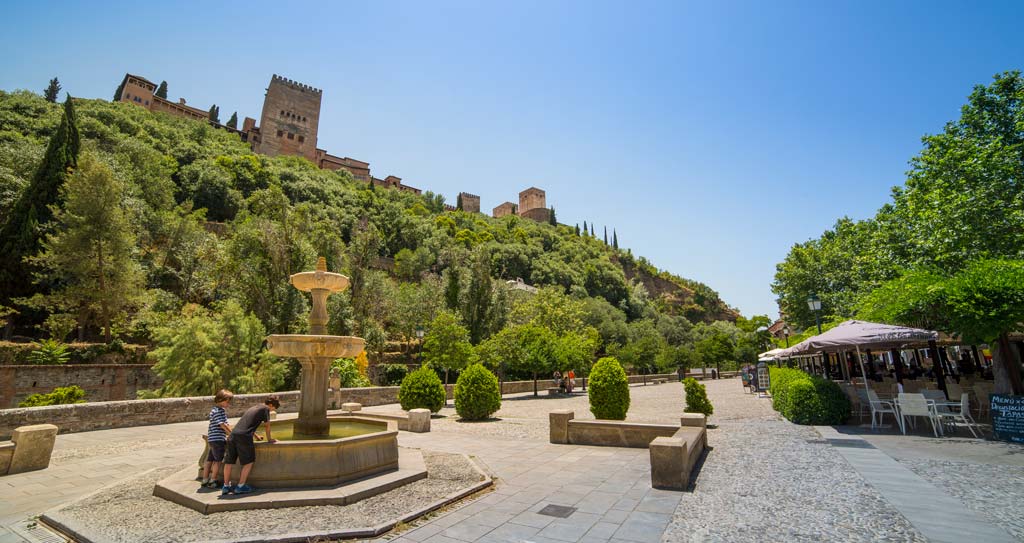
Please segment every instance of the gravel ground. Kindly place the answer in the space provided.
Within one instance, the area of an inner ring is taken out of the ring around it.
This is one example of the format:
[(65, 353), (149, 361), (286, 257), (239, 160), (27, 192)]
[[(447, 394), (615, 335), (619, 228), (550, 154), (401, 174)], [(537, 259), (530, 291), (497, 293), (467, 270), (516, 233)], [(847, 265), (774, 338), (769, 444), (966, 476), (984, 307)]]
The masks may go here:
[(178, 466), (157, 470), (122, 482), (83, 500), (61, 509), (62, 514), (89, 527), (103, 540), (120, 543), (155, 542), (184, 542), (247, 537), (257, 534), (268, 536), (279, 534), (314, 531), (335, 531), (348, 527), (359, 528), (379, 524), (434, 502), (460, 489), (468, 487), (480, 480), (479, 475), (463, 456), (423, 451), (429, 477), (348, 506), (323, 506), (219, 513), (206, 515), (152, 496), (153, 484), (185, 466)]
[(697, 479), (695, 490), (684, 496), (662, 540), (674, 542), (757, 541), (926, 541), (919, 532), (852, 469), (850, 465), (828, 445), (819, 442), (822, 438), (813, 428), (794, 425), (783, 420), (772, 410), (768, 399), (757, 399), (743, 393), (737, 382), (728, 380), (708, 383), (708, 394), (715, 407), (718, 429), (709, 430), (710, 451)]
[[(176, 436), (158, 440), (116, 441), (98, 444), (94, 442), (84, 446), (69, 448), (59, 447), (55, 448), (51, 456), (51, 462), (55, 465), (60, 465), (68, 461), (95, 457), (99, 456), (110, 457), (143, 450), (168, 450), (184, 447), (182, 437)], [(195, 443), (200, 443), (199, 449), (203, 448), (199, 439), (199, 435), (195, 434), (190, 446), (195, 449)]]
[(1024, 541), (1024, 467), (960, 462), (928, 459), (900, 460), (903, 465), (920, 476), (962, 501), (970, 509), (991, 520), (1006, 530), (1017, 539)]

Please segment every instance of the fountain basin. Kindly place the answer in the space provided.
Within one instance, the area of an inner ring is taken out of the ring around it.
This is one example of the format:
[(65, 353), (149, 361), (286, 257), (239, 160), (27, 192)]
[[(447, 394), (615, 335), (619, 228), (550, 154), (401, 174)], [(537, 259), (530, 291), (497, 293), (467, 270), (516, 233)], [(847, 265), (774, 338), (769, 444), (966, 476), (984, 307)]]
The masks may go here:
[(350, 282), (348, 277), (340, 274), (323, 271), (317, 271), (313, 272), (302, 272), (294, 274), (290, 276), (290, 283), (297, 289), (304, 292), (308, 292), (318, 288), (332, 292), (339, 292), (344, 290), (349, 286)]
[[(348, 416), (327, 418), (333, 426), (343, 425), (360, 426), (356, 431), (365, 432), (360, 435), (339, 438), (287, 439), (276, 443), (256, 442), (256, 461), (247, 482), (257, 488), (288, 488), (333, 486), (346, 482), (398, 469), (397, 422)], [(271, 434), (276, 440), (275, 432), (286, 438), (290, 433), (295, 420), (271, 421)], [(234, 479), (239, 472), (240, 466), (236, 463), (232, 469)], [(200, 460), (200, 471), (207, 454), (205, 450)]]
[(277, 356), (297, 358), (301, 359), (320, 358), (334, 359), (339, 358), (351, 358), (356, 356), (364, 350), (365, 340), (360, 337), (321, 335), (285, 334), (275, 334), (267, 337), (269, 352)]

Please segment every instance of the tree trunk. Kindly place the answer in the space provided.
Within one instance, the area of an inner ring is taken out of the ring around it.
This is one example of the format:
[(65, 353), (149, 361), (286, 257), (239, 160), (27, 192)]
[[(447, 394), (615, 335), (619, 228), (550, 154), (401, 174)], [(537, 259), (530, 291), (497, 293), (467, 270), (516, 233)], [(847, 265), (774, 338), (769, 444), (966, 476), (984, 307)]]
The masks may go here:
[(993, 371), (995, 379), (994, 392), (1003, 394), (1010, 393), (1014, 395), (1024, 394), (1024, 385), (1022, 385), (1020, 367), (1015, 358), (1014, 353), (1007, 334), (1004, 332), (999, 335), (997, 348), (993, 349)]
[(930, 340), (928, 344), (930, 354), (933, 361), (933, 368), (939, 389), (943, 391), (948, 399), (948, 394), (946, 387), (945, 377), (941, 361), (939, 355), (939, 350), (936, 341)]
[(899, 384), (903, 384), (904, 372), (904, 366), (902, 361), (902, 357), (899, 349), (893, 348), (890, 352), (893, 358), (895, 370), (896, 379)]
[(97, 240), (97, 254), (98, 258), (97, 265), (99, 294), (101, 298), (101, 318), (103, 326), (105, 343), (109, 344), (111, 341), (111, 318), (109, 312), (105, 278), (102, 240)]
[(536, 398), (538, 395), (538, 383), (537, 374), (535, 371), (533, 374), (533, 393)]

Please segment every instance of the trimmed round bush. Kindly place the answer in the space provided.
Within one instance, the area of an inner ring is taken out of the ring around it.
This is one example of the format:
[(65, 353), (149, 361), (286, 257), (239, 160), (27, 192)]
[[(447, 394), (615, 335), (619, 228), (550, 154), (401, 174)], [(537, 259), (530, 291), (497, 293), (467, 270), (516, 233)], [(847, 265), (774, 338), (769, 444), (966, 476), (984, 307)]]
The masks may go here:
[(406, 376), (401, 382), (398, 399), (402, 409), (407, 411), (419, 408), (425, 408), (436, 413), (446, 404), (446, 393), (445, 388), (435, 371), (426, 367), (422, 367)]
[(588, 384), (588, 394), (591, 412), (597, 419), (614, 420), (625, 420), (630, 403), (629, 384), (627, 375), (615, 357), (606, 357), (598, 360), (592, 368)]
[(773, 402), (773, 408), (793, 423), (805, 425), (832, 425), (845, 423), (850, 413), (850, 402), (838, 384), (830, 380), (808, 374), (799, 369), (777, 368), (770, 368), (770, 390)]
[(456, 411), (462, 419), (471, 420), (484, 420), (501, 408), (501, 398), (498, 378), (481, 364), (474, 364), (462, 371), (454, 388), (454, 399)]
[(707, 416), (713, 415), (713, 407), (710, 401), (707, 397), (705, 386), (693, 378), (685, 378), (683, 382), (685, 394), (686, 405), (684, 411), (688, 413), (701, 413)]

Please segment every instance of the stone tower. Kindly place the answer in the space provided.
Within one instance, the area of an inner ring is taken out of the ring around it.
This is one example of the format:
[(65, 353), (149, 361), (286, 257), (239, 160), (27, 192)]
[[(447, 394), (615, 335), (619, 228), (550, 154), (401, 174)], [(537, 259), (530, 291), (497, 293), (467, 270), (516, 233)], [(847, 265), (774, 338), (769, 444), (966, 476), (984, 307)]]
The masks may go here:
[(480, 196), (462, 192), (458, 195), (461, 199), (462, 205), (462, 210), (468, 213), (480, 213)]
[(535, 187), (531, 187), (519, 193), (519, 206), (518, 210), (521, 215), (533, 209), (546, 208), (546, 196), (544, 191)]
[(255, 151), (269, 156), (286, 155), (302, 156), (315, 163), (317, 162), (317, 136), (322, 94), (322, 90), (274, 74), (267, 89), (260, 121), (260, 141), (253, 146)]

